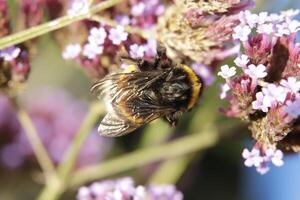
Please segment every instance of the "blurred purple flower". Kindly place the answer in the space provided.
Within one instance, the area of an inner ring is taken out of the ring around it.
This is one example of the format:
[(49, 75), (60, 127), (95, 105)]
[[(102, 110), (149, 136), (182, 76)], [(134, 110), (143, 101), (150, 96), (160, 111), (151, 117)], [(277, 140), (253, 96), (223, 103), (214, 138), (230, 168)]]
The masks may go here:
[(215, 80), (215, 76), (214, 75), (208, 66), (202, 64), (198, 64), (194, 63), (195, 64), (191, 64), (193, 65), (191, 66), (193, 70), (197, 73), (197, 75), (201, 77), (204, 82), (205, 85), (208, 86), (212, 84)]
[(97, 57), (95, 56), (102, 54), (103, 50), (103, 46), (90, 43), (88, 43), (84, 45), (83, 50), (83, 55), (90, 59), (93, 59)]
[(145, 51), (145, 47), (142, 45), (134, 44), (130, 46), (130, 53), (129, 51), (131, 58), (137, 59), (135, 58), (143, 58), (144, 56)]
[(152, 185), (148, 187), (140, 186), (135, 186), (132, 178), (127, 177), (114, 180), (105, 180), (100, 182), (96, 182), (87, 187), (85, 186), (81, 187), (78, 191), (77, 196), (77, 200), (131, 200), (129, 199), (136, 200), (182, 200), (183, 198), (182, 193), (176, 190), (175, 186), (171, 185)]
[[(64, 155), (81, 124), (87, 111), (87, 106), (84, 102), (76, 100), (68, 94), (60, 90), (53, 90), (45, 89), (27, 98), (24, 102), (26, 109), (30, 116), (42, 142), (48, 152), (51, 159), (57, 164), (61, 162), (64, 158)], [(18, 123), (19, 130), (11, 143), (10, 143), (2, 148), (1, 153), (2, 162), (9, 167), (18, 167), (31, 158), (33, 154), (32, 149), (23, 130)], [(95, 128), (90, 134), (84, 143), (77, 162), (77, 167), (98, 162), (104, 157), (111, 144), (111, 140), (99, 137)], [(35, 100), (39, 98), (39, 102)], [(15, 110), (11, 112), (14, 114)]]
[(89, 4), (88, 0), (69, 0), (70, 5), (69, 6), (68, 11), (67, 9), (67, 14), (72, 17), (78, 15), (86, 13), (89, 11)]
[(21, 49), (17, 47), (12, 46), (2, 50), (0, 50), (0, 58), (2, 58), (6, 61), (11, 61), (15, 59), (20, 55)]
[(70, 44), (66, 46), (64, 52), (62, 53), (62, 57), (67, 60), (68, 59), (73, 59), (79, 56), (81, 52), (81, 48), (80, 44)]
[(124, 27), (119, 25), (115, 28), (111, 28), (109, 32), (109, 39), (111, 40), (113, 44), (118, 45), (122, 43), (120, 42), (127, 40), (128, 34), (124, 29)]

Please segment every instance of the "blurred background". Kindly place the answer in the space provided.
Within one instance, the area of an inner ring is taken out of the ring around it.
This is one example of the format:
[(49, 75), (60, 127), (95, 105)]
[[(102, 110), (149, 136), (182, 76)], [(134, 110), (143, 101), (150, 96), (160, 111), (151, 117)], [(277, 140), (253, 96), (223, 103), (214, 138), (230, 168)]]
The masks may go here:
[[(81, 151), (76, 168), (82, 167), (137, 150), (144, 147), (157, 145), (170, 136), (174, 138), (196, 132), (204, 127), (208, 119), (213, 122), (215, 127), (224, 136), (215, 145), (206, 150), (186, 156), (181, 160), (173, 161), (176, 166), (182, 161), (182, 172), (178, 176), (177, 187), (184, 193), (185, 199), (190, 200), (208, 199), (213, 200), (280, 200), (284, 199), (291, 200), (300, 199), (300, 176), (298, 172), (300, 168), (300, 160), (299, 155), (289, 155), (284, 158), (285, 165), (279, 168), (275, 168), (265, 175), (260, 175), (252, 168), (246, 168), (243, 164), (243, 160), (241, 156), (242, 148), (254, 145), (249, 137), (247, 127), (238, 120), (226, 117), (218, 110), (223, 106), (222, 101), (218, 98), (220, 80), (217, 80), (205, 91), (196, 108), (182, 117), (176, 130), (171, 128), (160, 120), (154, 122), (128, 136), (115, 139), (103, 138), (97, 135), (96, 127), (90, 134)], [(41, 138), (50, 154), (51, 159), (57, 164), (62, 160), (62, 154), (70, 144), (71, 140), (88, 110), (89, 103), (96, 98), (88, 92), (92, 82), (87, 76), (79, 65), (71, 61), (62, 60), (62, 50), (50, 35), (43, 35), (36, 45), (37, 54), (31, 61), (31, 72), (26, 87), (21, 93), (20, 101), (25, 106), (36, 125), (37, 130), (42, 133)], [(6, 200), (19, 199), (34, 199), (42, 188), (40, 170), (32, 151), (24, 135), (15, 133), (22, 132), (17, 124), (16, 116), (11, 111), (12, 107), (5, 97), (0, 97), (0, 199)], [(277, 12), (286, 9), (300, 9), (300, 1), (284, 0), (265, 1), (261, 0), (257, 2), (256, 11)], [(160, 167), (158, 162), (147, 166), (115, 175), (114, 177), (133, 176), (137, 183), (149, 183), (149, 174)], [(9, 1), (12, 20), (17, 23), (18, 19), (14, 9), (15, 1)], [(60, 199), (75, 199), (76, 190), (71, 190)], [(163, 180), (158, 172), (156, 177), (151, 177), (156, 181)], [(163, 176), (168, 178), (168, 172), (164, 171)], [(5, 123), (9, 119), (11, 123)]]

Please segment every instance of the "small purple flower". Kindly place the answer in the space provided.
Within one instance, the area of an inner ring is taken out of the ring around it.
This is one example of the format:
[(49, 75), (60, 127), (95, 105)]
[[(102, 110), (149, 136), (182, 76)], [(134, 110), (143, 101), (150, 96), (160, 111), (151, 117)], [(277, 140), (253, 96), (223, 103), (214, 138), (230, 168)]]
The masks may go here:
[(266, 67), (262, 64), (258, 64), (260, 65), (256, 66), (252, 64), (251, 65), (250, 64), (246, 70), (245, 68), (245, 74), (249, 75), (253, 80), (254, 78), (254, 80), (263, 78), (267, 76)]
[(70, 44), (66, 46), (64, 52), (62, 54), (63, 59), (73, 59), (79, 56), (81, 52), (81, 48), (80, 44)]
[(102, 27), (97, 28), (95, 27), (90, 30), (90, 36), (89, 34), (88, 39), (89, 43), (97, 45), (101, 45), (105, 43), (104, 42), (106, 38), (107, 34), (104, 28)]
[(6, 61), (11, 61), (15, 59), (20, 55), (21, 51), (21, 49), (17, 47), (12, 46), (2, 50), (0, 50), (0, 58), (2, 58)]
[(242, 68), (246, 68), (247, 64), (249, 63), (249, 59), (247, 55), (243, 54), (241, 56), (237, 57), (234, 61), (234, 62), (237, 66)]
[(197, 75), (201, 77), (204, 82), (205, 85), (208, 86), (212, 84), (215, 80), (215, 76), (214, 75), (208, 66), (201, 64), (193, 63), (195, 64), (191, 64), (193, 65), (191, 66), (193, 70), (197, 73)]
[(138, 17), (139, 16), (143, 14), (146, 7), (146, 5), (142, 2), (140, 2), (132, 6), (131, 11), (132, 16)]
[(249, 26), (251, 28), (255, 27), (258, 22), (258, 15), (256, 14), (251, 13), (249, 10), (245, 10), (247, 11), (241, 12), (242, 17), (241, 15), (242, 18), (240, 19), (243, 19), (243, 16), (245, 21)]
[(88, 0), (71, 0), (70, 6), (69, 7), (67, 11), (67, 14), (71, 17), (89, 12), (89, 4)]
[(219, 95), (221, 99), (225, 99), (227, 96), (227, 92), (230, 91), (230, 88), (228, 84), (226, 83), (224, 84), (222, 84), (221, 87), (221, 91), (220, 95)]
[(293, 18), (299, 14), (300, 10), (299, 9), (293, 10), (295, 9), (288, 9), (290, 10), (281, 11), (280, 13), (283, 17), (288, 18)]
[(272, 105), (275, 104), (277, 104), (277, 102), (283, 103), (285, 100), (287, 95), (287, 91), (284, 87), (280, 86), (276, 86), (275, 84), (267, 84), (265, 88), (264, 86), (262, 89), (263, 94), (270, 99)]
[(287, 102), (285, 108), (285, 112), (295, 119), (300, 116), (300, 99), (296, 99), (294, 102), (290, 101)]
[(103, 50), (103, 46), (99, 45), (91, 44), (92, 43), (87, 43), (83, 48), (83, 55), (89, 58), (89, 59), (93, 59), (97, 57), (95, 56), (102, 54)]
[(169, 200), (183, 200), (183, 195), (182, 193), (177, 191), (175, 187), (176, 186), (170, 185), (160, 185), (154, 186), (156, 185), (151, 185), (153, 186), (150, 186), (148, 190), (149, 190), (149, 195), (151, 200), (162, 200), (160, 199)]
[(294, 94), (297, 94), (299, 92), (300, 88), (300, 81), (296, 81), (298, 80), (294, 77), (288, 77), (288, 78), (286, 81), (285, 79), (281, 80), (280, 84), (286, 88), (287, 90), (288, 91)]
[(257, 94), (256, 92), (256, 100), (252, 102), (252, 108), (256, 110), (262, 110), (264, 112), (268, 112), (268, 108), (271, 107), (271, 101), (268, 96), (265, 96), (262, 92), (258, 92)]
[(227, 79), (233, 77), (236, 73), (236, 68), (234, 67), (230, 67), (227, 65), (223, 65), (222, 67), (221, 65), (221, 70), (222, 71), (218, 72), (218, 76), (220, 76), (224, 78), (225, 79)]
[(113, 44), (118, 45), (122, 43), (120, 42), (127, 40), (128, 34), (129, 33), (125, 32), (124, 27), (119, 25), (115, 28), (111, 28), (109, 32), (109, 39), (111, 40)]
[(267, 156), (268, 160), (271, 160), (274, 165), (278, 167), (282, 166), (284, 163), (282, 159), (283, 159), (283, 155), (282, 151), (277, 149), (278, 150), (271, 148), (270, 148), (266, 150), (266, 158)]
[(125, 26), (129, 25), (130, 23), (130, 17), (127, 15), (118, 15), (115, 19), (120, 25)]
[(145, 55), (149, 57), (153, 57), (156, 56), (157, 52), (157, 41), (154, 39), (148, 39), (147, 43), (144, 45), (145, 51)]
[(134, 44), (130, 46), (130, 56), (135, 59), (138, 58), (143, 58), (144, 56), (145, 51), (145, 47), (142, 45)]
[(270, 34), (274, 33), (274, 25), (271, 23), (267, 23), (269, 24), (262, 24), (257, 27), (257, 32), (260, 33)]
[(295, 33), (299, 31), (300, 29), (300, 22), (297, 20), (293, 20), (289, 22), (288, 23), (288, 28), (291, 33)]
[(257, 167), (261, 164), (263, 160), (261, 156), (260, 155), (260, 151), (258, 149), (254, 148), (251, 151), (251, 153), (248, 149), (244, 149), (242, 153), (242, 155), (245, 160), (244, 164), (246, 165), (244, 166), (250, 167), (254, 166)]
[(234, 32), (232, 36), (234, 40), (235, 39), (236, 40), (237, 39), (243, 42), (248, 40), (248, 36), (250, 35), (251, 31), (250, 27), (246, 25), (242, 26), (243, 25), (238, 25), (240, 26), (236, 26), (234, 29)]

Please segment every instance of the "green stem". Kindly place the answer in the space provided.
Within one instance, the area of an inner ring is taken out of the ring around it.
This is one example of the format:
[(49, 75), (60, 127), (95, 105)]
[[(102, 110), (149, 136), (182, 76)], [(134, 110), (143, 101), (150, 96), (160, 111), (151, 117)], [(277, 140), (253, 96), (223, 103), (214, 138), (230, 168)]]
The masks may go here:
[(77, 160), (77, 157), (80, 151), (82, 145), (87, 137), (90, 133), (96, 122), (99, 118), (102, 113), (104, 113), (104, 104), (98, 103), (92, 103), (90, 107), (90, 110), (87, 115), (79, 130), (75, 136), (72, 143), (65, 156), (66, 158), (59, 166), (58, 171), (60, 178), (65, 182), (67, 178), (71, 172)]
[[(144, 29), (139, 28), (131, 26), (127, 25), (129, 26), (124, 26), (124, 29), (129, 33), (133, 34), (137, 34), (145, 38), (150, 39), (156, 38), (156, 33), (154, 32), (148, 31)], [(119, 24), (115, 21), (105, 17), (102, 17), (98, 15), (94, 15), (89, 19), (99, 22), (101, 22), (110, 26), (112, 26), (114, 27), (118, 25)]]
[(104, 105), (100, 103), (92, 103), (90, 107), (89, 111), (82, 124), (80, 128), (76, 134), (70, 147), (65, 155), (64, 161), (59, 165), (58, 170), (58, 174), (60, 183), (55, 185), (51, 184), (47, 184), (43, 190), (38, 198), (40, 200), (53, 200), (58, 199), (60, 195), (64, 192), (65, 189), (68, 184), (70, 177), (69, 177), (77, 160), (78, 155), (80, 151), (82, 145), (101, 114), (104, 112)]
[(18, 113), (17, 115), (20, 123), (25, 131), (25, 132), (34, 152), (37, 159), (40, 165), (45, 176), (46, 181), (47, 183), (54, 177), (56, 177), (56, 172), (55, 167), (50, 158), (38, 135), (38, 134), (30, 118), (26, 112), (23, 109), (19, 108)]
[(97, 165), (87, 167), (76, 172), (72, 177), (70, 183), (70, 187), (77, 187), (86, 183), (92, 181), (96, 180), (128, 170), (134, 168), (140, 167), (153, 162), (172, 158), (190, 153), (204, 149), (212, 146), (217, 143), (218, 138), (218, 134), (212, 130), (199, 134), (195, 134), (181, 138), (171, 142), (157, 146), (143, 149), (119, 157), (102, 163)]
[(97, 5), (91, 7), (89, 12), (87, 13), (81, 14), (74, 16), (64, 16), (49, 22), (33, 27), (17, 33), (4, 37), (0, 40), (0, 49), (1, 49), (15, 45), (26, 41), (42, 35), (61, 28), (71, 24), (77, 21), (88, 18), (92, 15), (93, 15), (99, 12), (115, 5), (125, 0), (108, 0), (97, 4)]
[(149, 184), (154, 184), (173, 183), (173, 184), (177, 182), (182, 175), (186, 169), (191, 160), (194, 158), (196, 153), (191, 154), (193, 155), (186, 155), (168, 160), (161, 164), (159, 167), (151, 177), (149, 181), (148, 180)]

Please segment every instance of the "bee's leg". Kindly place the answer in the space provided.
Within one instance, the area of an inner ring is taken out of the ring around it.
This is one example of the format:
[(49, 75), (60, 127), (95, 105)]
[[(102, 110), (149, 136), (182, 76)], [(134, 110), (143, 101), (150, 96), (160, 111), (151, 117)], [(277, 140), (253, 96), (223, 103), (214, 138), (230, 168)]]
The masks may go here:
[(175, 127), (177, 125), (179, 117), (180, 114), (178, 112), (174, 112), (174, 113), (169, 114), (165, 116), (164, 115), (164, 120), (165, 120), (173, 127)]
[(157, 69), (165, 69), (170, 67), (174, 65), (173, 64), (172, 61), (168, 58), (166, 52), (166, 48), (160, 44), (159, 44), (157, 48), (157, 56), (156, 54), (155, 60), (154, 62)]
[(156, 69), (156, 67), (155, 62), (146, 60), (144, 59), (136, 59), (137, 66), (139, 67), (140, 71), (150, 71)]

